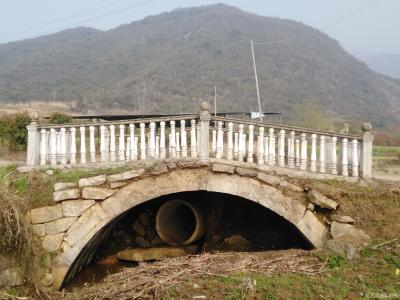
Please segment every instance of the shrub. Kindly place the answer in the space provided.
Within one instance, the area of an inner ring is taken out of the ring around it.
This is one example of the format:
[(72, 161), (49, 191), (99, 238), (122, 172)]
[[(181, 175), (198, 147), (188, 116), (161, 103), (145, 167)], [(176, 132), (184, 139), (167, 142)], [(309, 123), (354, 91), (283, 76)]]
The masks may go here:
[(1, 144), (7, 146), (9, 150), (14, 151), (20, 151), (26, 149), (27, 139), (27, 131), (26, 126), (32, 121), (27, 112), (22, 113), (19, 113), (11, 115), (6, 115), (0, 119), (0, 140)]
[(54, 124), (63, 124), (72, 122), (72, 117), (64, 113), (59, 112), (55, 112), (51, 114), (49, 118), (49, 123)]

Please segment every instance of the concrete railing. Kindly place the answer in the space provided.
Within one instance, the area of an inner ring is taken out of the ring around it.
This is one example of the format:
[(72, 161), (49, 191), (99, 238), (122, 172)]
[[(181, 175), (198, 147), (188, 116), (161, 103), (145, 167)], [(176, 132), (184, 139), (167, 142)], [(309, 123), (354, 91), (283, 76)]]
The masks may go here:
[(192, 115), (172, 117), (142, 119), (113, 122), (97, 122), (55, 125), (39, 125), (34, 119), (28, 127), (28, 139), (27, 166), (83, 165), (101, 162), (126, 162), (139, 160), (158, 159), (199, 158), (204, 161), (213, 158), (283, 167), (293, 169), (337, 175), (369, 178), (372, 174), (372, 142), (371, 125), (366, 122), (363, 126), (363, 135), (344, 134), (238, 119), (211, 116), (209, 103), (202, 102), (199, 115)]

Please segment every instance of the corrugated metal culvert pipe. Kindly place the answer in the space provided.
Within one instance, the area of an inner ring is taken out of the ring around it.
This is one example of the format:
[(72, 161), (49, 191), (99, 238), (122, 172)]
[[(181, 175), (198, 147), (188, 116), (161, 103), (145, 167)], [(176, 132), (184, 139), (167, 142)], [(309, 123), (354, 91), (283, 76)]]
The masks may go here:
[(186, 246), (198, 240), (203, 237), (205, 232), (204, 218), (199, 206), (185, 200), (175, 199), (165, 202), (159, 209), (156, 216), (156, 229), (159, 236), (164, 242), (171, 246)]

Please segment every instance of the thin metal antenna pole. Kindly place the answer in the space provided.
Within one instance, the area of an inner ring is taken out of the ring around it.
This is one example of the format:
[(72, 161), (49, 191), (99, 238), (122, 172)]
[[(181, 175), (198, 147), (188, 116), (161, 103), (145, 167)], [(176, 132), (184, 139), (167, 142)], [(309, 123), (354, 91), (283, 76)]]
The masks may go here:
[(252, 39), (251, 42), (251, 46), (253, 62), (255, 78), (257, 94), (258, 105), (259, 109), (260, 116), (260, 120), (262, 123), (263, 119), (261, 107), (260, 96), (258, 80), (256, 65), (254, 50), (254, 44)]

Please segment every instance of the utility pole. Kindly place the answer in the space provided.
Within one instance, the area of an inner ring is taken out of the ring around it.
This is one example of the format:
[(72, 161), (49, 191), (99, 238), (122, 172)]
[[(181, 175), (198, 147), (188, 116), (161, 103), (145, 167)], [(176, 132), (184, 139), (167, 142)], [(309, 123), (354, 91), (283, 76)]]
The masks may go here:
[(217, 113), (217, 91), (216, 86), (215, 84), (214, 95), (214, 104), (215, 112), (214, 114), (216, 117)]
[(259, 110), (260, 116), (260, 120), (262, 123), (263, 119), (261, 107), (260, 96), (258, 81), (258, 79), (256, 65), (254, 50), (254, 43), (252, 39), (251, 41), (251, 47), (252, 53), (253, 63), (255, 78), (256, 85), (257, 97)]

